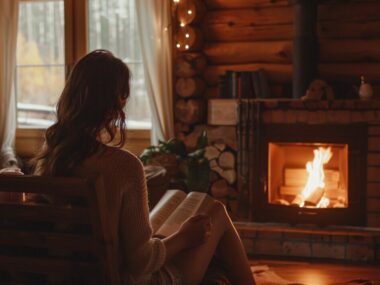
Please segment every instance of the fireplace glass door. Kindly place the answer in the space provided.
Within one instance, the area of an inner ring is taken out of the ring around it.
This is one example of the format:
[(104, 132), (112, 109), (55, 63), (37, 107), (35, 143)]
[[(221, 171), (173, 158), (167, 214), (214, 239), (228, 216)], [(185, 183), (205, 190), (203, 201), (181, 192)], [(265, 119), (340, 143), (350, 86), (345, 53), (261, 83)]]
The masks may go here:
[(252, 155), (250, 159), (251, 163), (252, 177), (249, 186), (251, 197), (252, 220), (262, 222), (284, 222), (298, 224), (342, 225), (365, 225), (366, 193), (366, 185), (367, 127), (363, 125), (306, 125), (265, 124), (256, 130)]
[(348, 190), (348, 144), (292, 143), (269, 143), (268, 156), (268, 203), (287, 206), (306, 208), (347, 208), (349, 203)]

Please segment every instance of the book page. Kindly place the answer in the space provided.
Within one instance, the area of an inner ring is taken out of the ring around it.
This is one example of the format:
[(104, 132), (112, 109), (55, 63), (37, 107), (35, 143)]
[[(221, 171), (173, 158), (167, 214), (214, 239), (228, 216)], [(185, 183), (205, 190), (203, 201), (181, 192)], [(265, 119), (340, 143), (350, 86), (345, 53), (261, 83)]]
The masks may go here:
[(174, 190), (167, 190), (163, 196), (152, 210), (149, 215), (150, 221), (153, 229), (153, 233), (156, 233), (160, 226), (164, 223), (177, 207), (186, 197), (186, 193), (182, 191), (172, 189)]
[(157, 232), (158, 235), (167, 237), (177, 231), (182, 223), (188, 218), (192, 216), (197, 212), (207, 196), (207, 193), (195, 192), (190, 192), (187, 196), (185, 200), (183, 200), (181, 204), (176, 208), (172, 214), (161, 227)]

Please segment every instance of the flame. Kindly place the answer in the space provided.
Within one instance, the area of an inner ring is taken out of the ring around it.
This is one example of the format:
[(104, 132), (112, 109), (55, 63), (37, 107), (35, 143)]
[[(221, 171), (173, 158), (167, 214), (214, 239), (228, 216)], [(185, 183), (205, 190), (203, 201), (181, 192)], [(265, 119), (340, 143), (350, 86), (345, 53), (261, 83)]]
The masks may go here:
[[(328, 163), (332, 156), (331, 147), (326, 148), (320, 147), (318, 149), (314, 149), (314, 160), (306, 163), (306, 169), (309, 175), (305, 186), (301, 194), (302, 199), (303, 201), (300, 206), (303, 207), (304, 205), (304, 201), (309, 197), (319, 188), (324, 188), (325, 186), (324, 177), (325, 179), (324, 168), (324, 164)], [(325, 207), (329, 204), (329, 199), (324, 196), (318, 204), (318, 206)]]
[(322, 198), (319, 203), (318, 203), (316, 207), (319, 208), (326, 208), (328, 207), (330, 203), (330, 199), (326, 197), (322, 197)]

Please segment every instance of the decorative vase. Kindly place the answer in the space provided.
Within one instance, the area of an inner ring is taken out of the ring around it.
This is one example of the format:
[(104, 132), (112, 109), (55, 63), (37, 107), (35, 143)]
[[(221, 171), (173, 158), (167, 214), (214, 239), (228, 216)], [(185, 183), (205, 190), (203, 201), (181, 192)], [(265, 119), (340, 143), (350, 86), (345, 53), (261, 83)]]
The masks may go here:
[(359, 96), (361, 100), (368, 100), (372, 98), (373, 96), (373, 90), (372, 86), (368, 83), (365, 82), (364, 76), (361, 76), (361, 84), (359, 88)]

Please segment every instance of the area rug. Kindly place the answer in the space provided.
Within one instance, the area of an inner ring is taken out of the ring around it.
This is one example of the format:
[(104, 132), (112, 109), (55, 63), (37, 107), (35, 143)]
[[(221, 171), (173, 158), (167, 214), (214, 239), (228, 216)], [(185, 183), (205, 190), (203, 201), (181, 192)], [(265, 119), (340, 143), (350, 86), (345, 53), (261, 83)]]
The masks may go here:
[(255, 280), (256, 285), (374, 285), (376, 284), (367, 279), (356, 279), (337, 283), (323, 284), (307, 284), (294, 282), (286, 279), (280, 276), (266, 265), (259, 265), (255, 266), (251, 266), (251, 270)]

